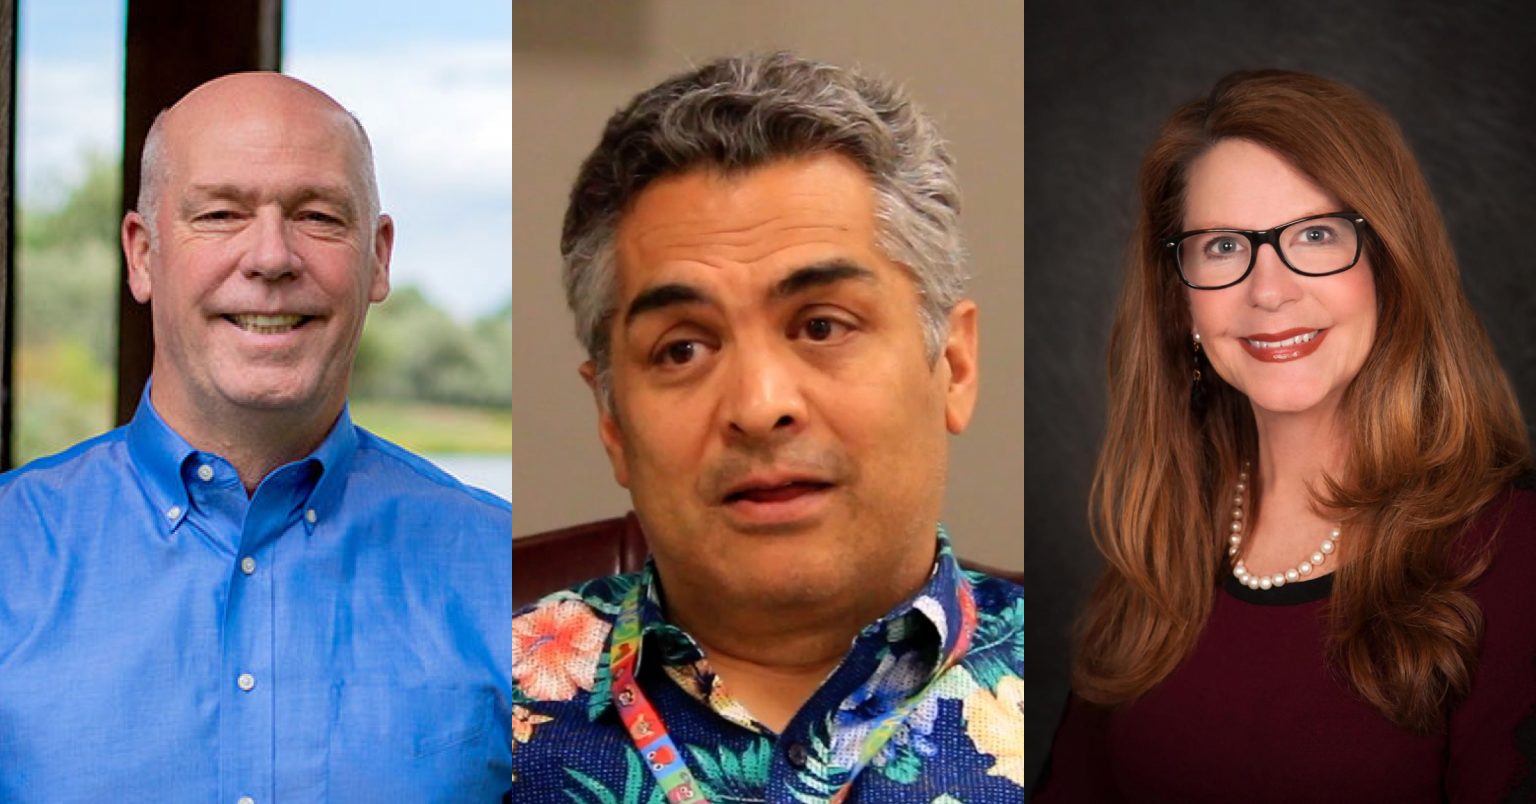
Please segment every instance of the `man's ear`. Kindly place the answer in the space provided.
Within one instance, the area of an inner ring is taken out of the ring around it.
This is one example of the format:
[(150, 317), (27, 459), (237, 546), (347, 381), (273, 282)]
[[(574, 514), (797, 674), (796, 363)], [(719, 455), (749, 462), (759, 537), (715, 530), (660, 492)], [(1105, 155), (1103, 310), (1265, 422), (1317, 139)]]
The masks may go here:
[(127, 275), (128, 285), (133, 296), (140, 304), (150, 302), (152, 285), (150, 266), (151, 244), (150, 233), (147, 222), (137, 211), (129, 211), (124, 217), (121, 227), (121, 239), (127, 265)]
[(598, 413), (598, 425), (599, 435), (610, 462), (616, 483), (625, 488), (629, 488), (629, 478), (625, 454), (624, 435), (615, 413), (611, 409), (603, 391), (598, 382), (597, 369), (593, 361), (589, 360), (580, 365), (579, 372), (592, 394)]
[(948, 313), (948, 335), (941, 358), (948, 366), (948, 383), (946, 391), (946, 425), (951, 434), (959, 434), (967, 427), (974, 410), (979, 387), (978, 346), (978, 308), (972, 300), (962, 300)]
[(381, 214), (378, 219), (373, 238), (373, 271), (370, 284), (369, 301), (375, 304), (384, 301), (390, 292), (390, 282), (389, 273), (395, 229), (392, 219), (388, 214)]

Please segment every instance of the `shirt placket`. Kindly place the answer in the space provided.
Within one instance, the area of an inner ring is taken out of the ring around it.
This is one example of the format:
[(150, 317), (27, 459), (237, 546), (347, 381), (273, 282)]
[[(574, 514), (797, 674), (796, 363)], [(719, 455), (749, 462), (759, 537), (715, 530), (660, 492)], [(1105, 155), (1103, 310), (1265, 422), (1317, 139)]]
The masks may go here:
[[(843, 736), (832, 730), (822, 735), (820, 725), (829, 720), (836, 721), (841, 706), (856, 691), (864, 691), (871, 685), (882, 685), (885, 679), (878, 675), (878, 652), (888, 639), (883, 626), (866, 629), (854, 642), (848, 654), (792, 721), (775, 744), (766, 797), (767, 801), (796, 800), (796, 791), (816, 791), (829, 797), (848, 784), (856, 784), (856, 777), (850, 776), (849, 769), (828, 761)], [(851, 760), (855, 755), (846, 755), (842, 759)]]
[[(275, 543), (296, 519), (289, 489), (274, 476), (252, 498), (242, 525), (236, 553), (228, 566), (228, 594), (225, 607), (220, 677), (220, 802), (227, 804), (266, 804), (275, 800), (276, 768), (275, 710), (281, 676), (276, 666), (274, 637)], [(233, 492), (244, 494), (238, 485)]]
[(775, 742), (765, 795), (765, 801), (797, 801), (799, 791), (813, 791), (830, 797), (848, 780), (846, 774), (827, 762), (831, 757), (825, 753), (831, 746), (834, 734), (819, 734), (821, 725), (836, 711), (838, 703), (872, 672), (873, 664), (868, 655), (872, 641), (868, 636), (857, 639), (849, 654), (800, 711)]

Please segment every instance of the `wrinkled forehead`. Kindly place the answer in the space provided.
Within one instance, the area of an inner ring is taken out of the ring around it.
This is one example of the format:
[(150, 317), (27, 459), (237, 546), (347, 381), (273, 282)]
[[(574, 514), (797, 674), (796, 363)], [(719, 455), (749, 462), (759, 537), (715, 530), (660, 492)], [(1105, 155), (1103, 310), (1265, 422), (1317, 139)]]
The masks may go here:
[(163, 171), (186, 180), (210, 172), (248, 170), (256, 174), (289, 164), (306, 169), (337, 173), (363, 193), (369, 168), (365, 145), (355, 120), (325, 95), (296, 82), (247, 81), (230, 86), (198, 88), (167, 112), (163, 125), (161, 153)]

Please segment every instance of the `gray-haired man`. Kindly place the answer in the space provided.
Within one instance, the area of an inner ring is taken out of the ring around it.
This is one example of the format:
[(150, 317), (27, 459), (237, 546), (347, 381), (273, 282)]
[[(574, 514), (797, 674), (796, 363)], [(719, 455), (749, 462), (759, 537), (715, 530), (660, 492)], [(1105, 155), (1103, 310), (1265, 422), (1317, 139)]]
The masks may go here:
[(762, 800), (932, 800), (942, 792), (963, 800), (1013, 800), (1023, 793), (1023, 605), (1020, 587), (960, 570), (940, 526), (949, 436), (968, 424), (977, 390), (977, 306), (964, 298), (957, 193), (950, 159), (932, 124), (895, 87), (836, 67), (777, 55), (720, 60), (651, 88), (613, 116), (573, 188), (562, 243), (568, 299), (590, 358), (581, 368), (597, 403), (600, 435), (619, 483), (629, 489), (655, 556), (643, 573), (598, 580), (547, 598), (514, 618), (514, 792), (535, 801), (605, 790), (624, 800), (746, 798)]

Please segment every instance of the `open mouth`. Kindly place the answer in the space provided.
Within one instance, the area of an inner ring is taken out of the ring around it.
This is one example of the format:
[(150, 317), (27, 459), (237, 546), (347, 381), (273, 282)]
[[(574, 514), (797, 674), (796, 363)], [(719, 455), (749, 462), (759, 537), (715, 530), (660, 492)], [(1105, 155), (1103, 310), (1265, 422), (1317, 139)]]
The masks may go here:
[(231, 314), (223, 316), (223, 318), (246, 332), (262, 335), (275, 335), (287, 333), (308, 323), (314, 317), (294, 314), (265, 315), (261, 314)]
[(1258, 333), (1238, 339), (1245, 351), (1254, 358), (1263, 362), (1274, 363), (1286, 363), (1304, 358), (1315, 352), (1322, 344), (1330, 330), (1326, 328), (1318, 329), (1308, 329), (1298, 328), (1274, 333)]
[(733, 491), (725, 495), (724, 502), (728, 504), (740, 502), (747, 502), (763, 504), (787, 502), (807, 494), (818, 492), (831, 487), (831, 483), (815, 481), (790, 481), (785, 483), (771, 486), (753, 486)]
[(1257, 349), (1281, 349), (1296, 346), (1310, 342), (1320, 334), (1321, 330), (1313, 330), (1282, 339), (1271, 341), (1258, 340), (1254, 338), (1245, 338), (1244, 340)]

